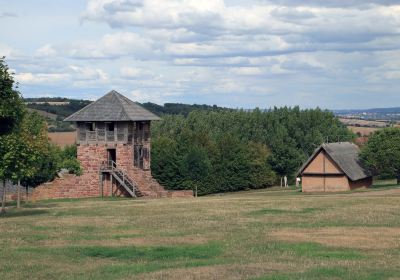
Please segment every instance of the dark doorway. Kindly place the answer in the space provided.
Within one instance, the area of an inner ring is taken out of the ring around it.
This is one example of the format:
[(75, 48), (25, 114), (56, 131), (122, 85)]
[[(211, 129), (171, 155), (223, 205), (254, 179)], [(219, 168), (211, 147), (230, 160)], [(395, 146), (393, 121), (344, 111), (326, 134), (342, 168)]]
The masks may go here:
[(108, 159), (109, 165), (111, 161), (116, 162), (116, 149), (107, 149)]
[(143, 159), (143, 146), (141, 145), (135, 145), (134, 148), (134, 166), (139, 168), (142, 169), (143, 169), (144, 164)]

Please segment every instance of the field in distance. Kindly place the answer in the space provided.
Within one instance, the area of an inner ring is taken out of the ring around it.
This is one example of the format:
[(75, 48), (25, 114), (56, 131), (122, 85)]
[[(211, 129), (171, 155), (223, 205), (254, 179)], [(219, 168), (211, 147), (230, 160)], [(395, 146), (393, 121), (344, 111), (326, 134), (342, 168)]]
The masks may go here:
[(76, 140), (76, 131), (71, 131), (73, 132), (49, 132), (48, 135), (49, 137), (51, 142), (60, 146), (63, 147), (67, 145), (70, 145), (75, 144)]
[(400, 279), (400, 188), (382, 186), (374, 190), (335, 194), (303, 194), (295, 190), (273, 189), (188, 199), (159, 199), (155, 200), (129, 199), (91, 199), (46, 201), (28, 204), (21, 210), (10, 209), (6, 216), (0, 217), (0, 243), (0, 270), (3, 279), (208, 279)]

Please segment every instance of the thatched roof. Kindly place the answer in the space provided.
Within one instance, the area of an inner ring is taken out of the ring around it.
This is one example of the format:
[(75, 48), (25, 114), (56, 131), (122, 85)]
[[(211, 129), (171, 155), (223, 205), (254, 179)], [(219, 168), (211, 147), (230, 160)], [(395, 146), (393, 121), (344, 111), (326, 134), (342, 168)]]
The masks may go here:
[(64, 121), (69, 121), (73, 122), (78, 121), (140, 121), (159, 120), (160, 118), (154, 114), (122, 95), (116, 91), (112, 90), (104, 96), (83, 108), (65, 119)]
[(299, 171), (299, 174), (302, 174), (305, 169), (314, 159), (318, 155), (321, 150), (324, 150), (327, 154), (338, 166), (343, 172), (350, 180), (355, 181), (366, 178), (372, 176), (362, 165), (359, 159), (359, 148), (355, 144), (348, 142), (339, 142), (337, 143), (333, 143), (323, 144), (318, 148), (314, 152), (310, 158), (305, 162)]

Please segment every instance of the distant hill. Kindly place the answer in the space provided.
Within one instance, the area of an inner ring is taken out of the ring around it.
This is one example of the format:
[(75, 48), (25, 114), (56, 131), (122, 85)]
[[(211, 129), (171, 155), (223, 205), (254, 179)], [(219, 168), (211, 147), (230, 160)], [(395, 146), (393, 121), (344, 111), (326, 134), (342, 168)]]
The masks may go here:
[(396, 121), (400, 120), (400, 107), (394, 107), (390, 108), (373, 108), (369, 109), (339, 110), (333, 110), (334, 114), (338, 116), (350, 118), (356, 118), (370, 120), (377, 120)]
[[(24, 99), (27, 107), (40, 113), (48, 120), (49, 126), (49, 131), (71, 131), (75, 129), (69, 124), (62, 121), (63, 119), (81, 109), (91, 103), (93, 101), (87, 100), (72, 99), (60, 97), (40, 97), (38, 98), (28, 98)], [(394, 107), (392, 108), (381, 108), (345, 110), (331, 110), (335, 115), (342, 118), (346, 118), (366, 120), (380, 120), (388, 122), (395, 122), (400, 121), (400, 107)], [(235, 110), (229, 108), (221, 107), (214, 105), (212, 106), (208, 105), (173, 103), (166, 103), (163, 105), (159, 105), (151, 102), (141, 103), (136, 102), (140, 105), (159, 116), (170, 114), (176, 115), (181, 114), (186, 116), (191, 112), (195, 110), (208, 110), (212, 111), (231, 110)]]
[(165, 103), (164, 105), (160, 105), (153, 103), (148, 102), (146, 103), (137, 103), (142, 106), (148, 110), (160, 116), (167, 114), (179, 115), (179, 114), (187, 116), (189, 113), (195, 110), (207, 110), (212, 111), (210, 110), (217, 111), (228, 110), (232, 110), (232, 109), (221, 107), (216, 106), (218, 105), (213, 105), (213, 106), (202, 104), (204, 105), (193, 104), (193, 105), (177, 103)]
[[(29, 109), (37, 112), (46, 118), (49, 126), (49, 131), (53, 132), (70, 131), (74, 130), (71, 124), (63, 122), (63, 119), (90, 104), (93, 101), (64, 98), (60, 97), (40, 97), (36, 98), (25, 98), (24, 101)], [(159, 105), (151, 102), (143, 103), (137, 103), (160, 117), (165, 114), (172, 114), (176, 115), (181, 114), (187, 116), (191, 111), (198, 110), (233, 110), (227, 108), (215, 106), (194, 104), (194, 105), (175, 103), (166, 103), (163, 105)]]
[(91, 101), (87, 100), (70, 99), (57, 97), (51, 98), (39, 97), (41, 98), (29, 98), (23, 99), (28, 108), (34, 109), (57, 115), (64, 118), (70, 115), (91, 103)]

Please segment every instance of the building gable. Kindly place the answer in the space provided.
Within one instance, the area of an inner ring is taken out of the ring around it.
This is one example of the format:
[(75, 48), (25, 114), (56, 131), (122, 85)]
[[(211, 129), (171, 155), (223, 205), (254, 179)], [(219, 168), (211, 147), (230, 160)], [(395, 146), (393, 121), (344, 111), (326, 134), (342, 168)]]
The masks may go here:
[[(300, 169), (297, 174), (301, 176), (320, 153), (323, 152), (326, 157), (332, 161), (325, 166), (325, 171), (327, 167), (333, 169), (330, 171), (335, 171), (335, 169), (339, 169), (343, 173), (352, 181), (355, 181), (371, 177), (370, 173), (365, 169), (363, 167), (360, 161), (358, 156), (359, 150), (357, 146), (352, 143), (348, 142), (339, 142), (335, 143), (331, 143), (323, 144), (318, 148), (314, 152), (308, 160), (304, 163)], [(322, 165), (324, 162), (317, 158), (317, 161), (311, 166), (311, 170), (321, 171), (321, 166), (318, 166), (318, 161), (320, 161), (319, 164)], [(330, 163), (333, 163), (333, 166), (330, 166)], [(325, 160), (325, 164), (328, 162)], [(309, 171), (308, 174), (312, 174)]]
[(303, 170), (303, 174), (343, 174), (343, 172), (340, 168), (322, 148), (308, 164)]

